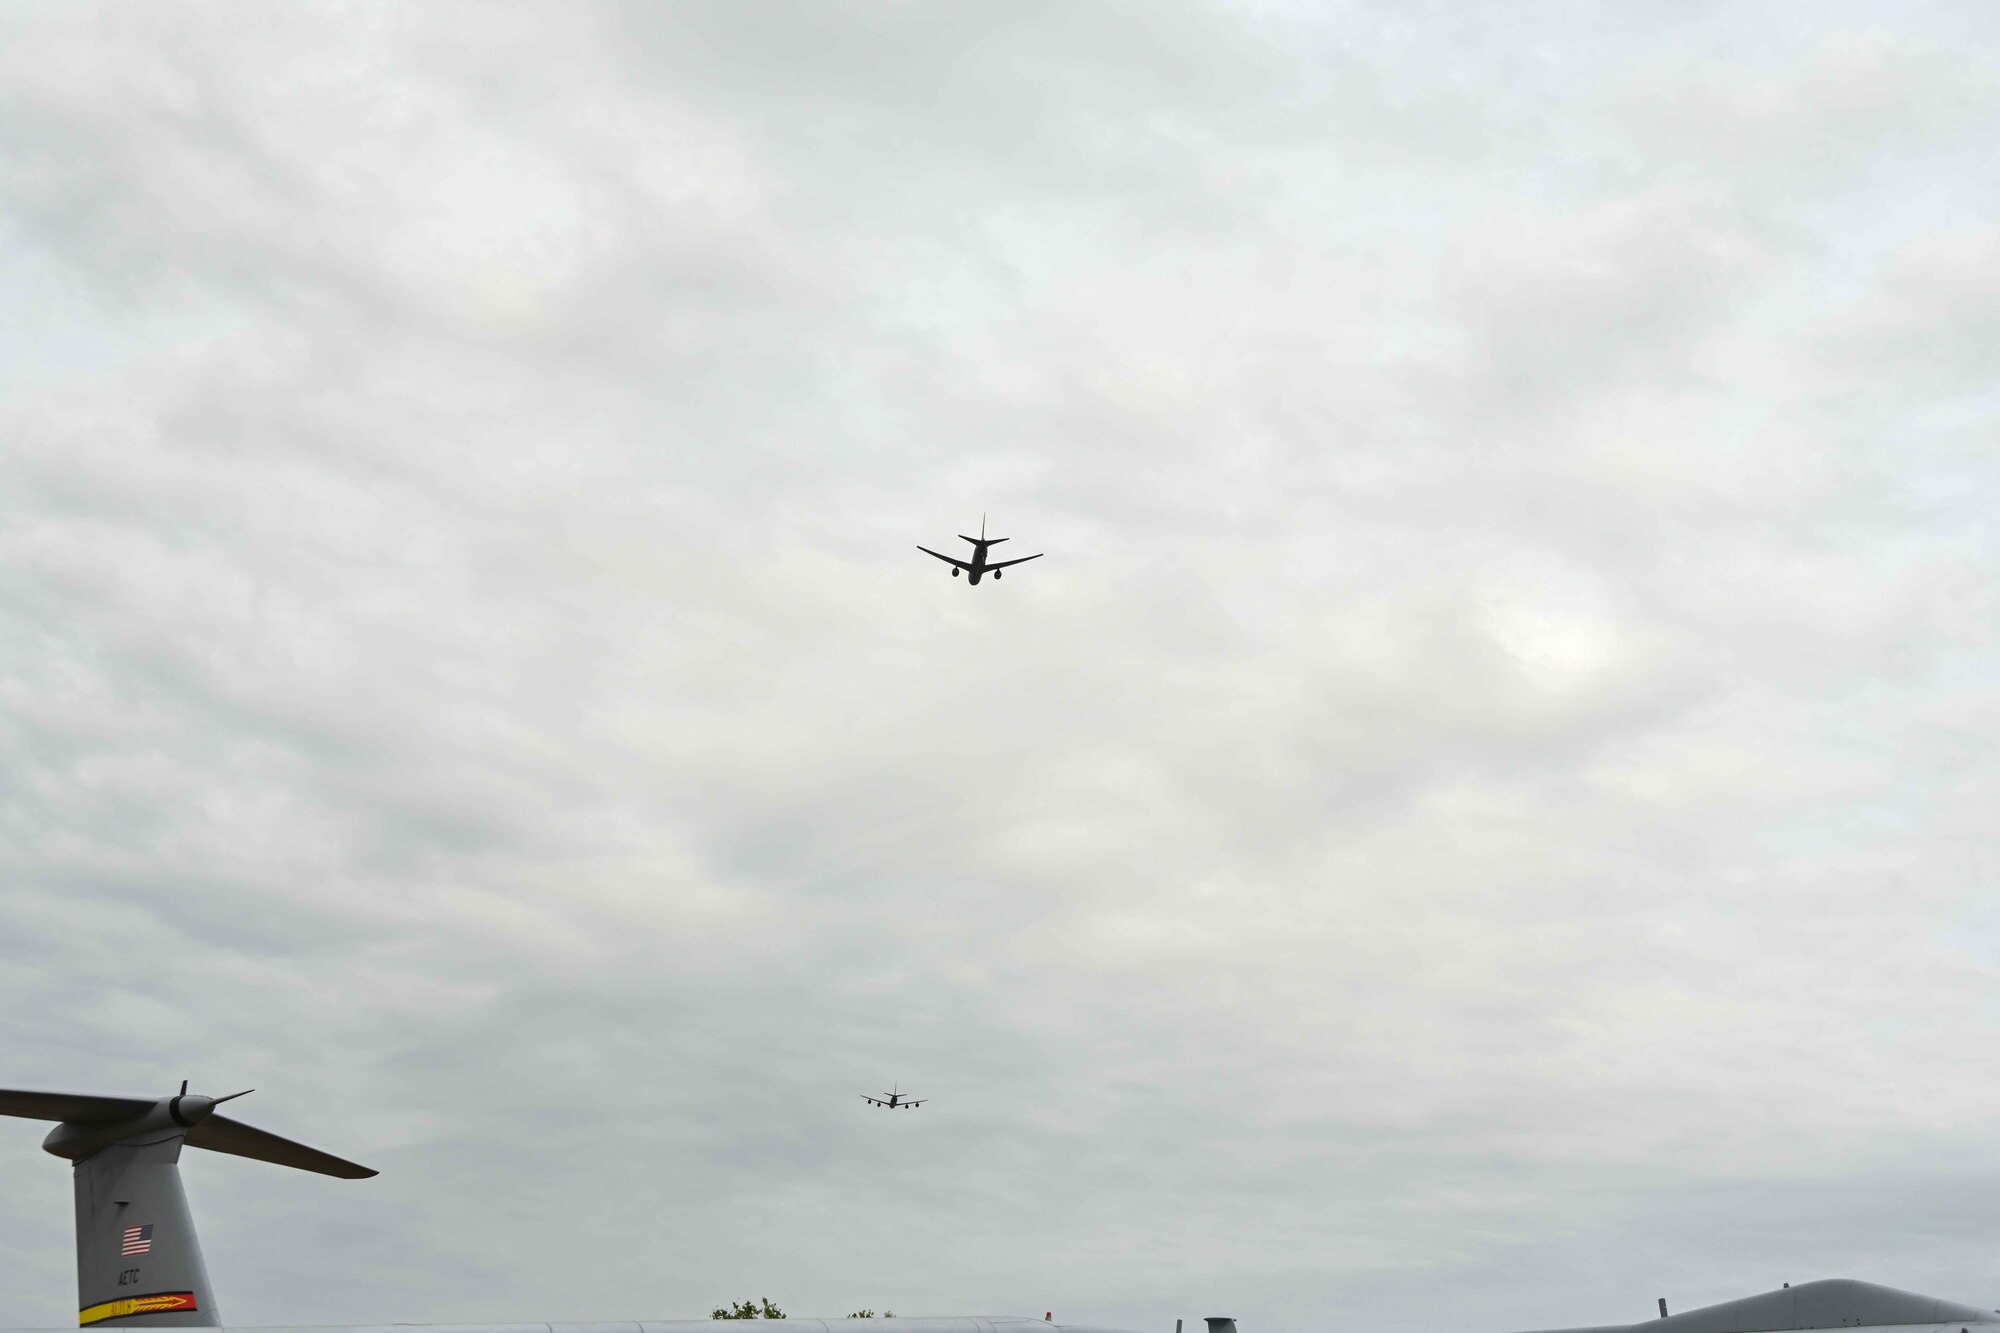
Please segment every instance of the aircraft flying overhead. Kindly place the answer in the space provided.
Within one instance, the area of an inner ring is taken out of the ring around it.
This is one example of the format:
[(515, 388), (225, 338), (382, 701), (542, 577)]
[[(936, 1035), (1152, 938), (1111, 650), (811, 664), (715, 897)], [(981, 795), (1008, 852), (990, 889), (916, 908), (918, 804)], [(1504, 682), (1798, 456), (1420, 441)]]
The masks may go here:
[(913, 1100), (902, 1097), (899, 1091), (894, 1090), (880, 1098), (863, 1094), (861, 1098), (872, 1106), (893, 1109), (908, 1109), (923, 1105), (923, 1100)]
[(985, 515), (982, 515), (980, 536), (976, 538), (960, 534), (961, 539), (973, 545), (972, 561), (966, 562), (919, 545), (917, 549), (953, 566), (953, 577), (958, 577), (961, 572), (967, 574), (969, 584), (977, 585), (985, 574), (990, 573), (995, 580), (999, 579), (1004, 568), (1040, 558), (1042, 553), (1005, 561), (989, 562), (987, 556), (990, 547), (1005, 542), (1007, 538), (986, 538), (985, 533)]

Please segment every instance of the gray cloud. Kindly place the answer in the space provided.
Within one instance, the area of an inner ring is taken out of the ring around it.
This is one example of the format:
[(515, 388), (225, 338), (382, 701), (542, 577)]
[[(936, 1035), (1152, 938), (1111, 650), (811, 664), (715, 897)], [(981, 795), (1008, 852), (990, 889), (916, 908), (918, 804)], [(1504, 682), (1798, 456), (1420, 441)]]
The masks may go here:
[[(248, 1322), (674, 1316), (766, 1292), (794, 1312), (1018, 1310), (1142, 1328), (1227, 1307), (1253, 1328), (1539, 1326), (1622, 1318), (1835, 1272), (1986, 1300), (1984, 1151), (2000, 1096), (1975, 1056), (1994, 1007), (1992, 873), (1991, 409), (1977, 357), (1993, 319), (1991, 22), (1980, 12), (1674, 6), (1476, 16), (1447, 7), (690, 5), (387, 10), (20, 9), (0, 19), (5, 524), (0, 526), (0, 853), (7, 1083), (102, 1090), (258, 1086), (256, 1121), (385, 1169), (354, 1188), (216, 1158), (188, 1171), (229, 1318)], [(0, 1236), (17, 1264), (0, 1323), (58, 1322), (71, 1283), (63, 1178), (24, 1124), (0, 1162)], [(1046, 560), (977, 595), (914, 562), (981, 512)], [(895, 1078), (938, 1099), (916, 1117), (865, 1116), (854, 1094)]]

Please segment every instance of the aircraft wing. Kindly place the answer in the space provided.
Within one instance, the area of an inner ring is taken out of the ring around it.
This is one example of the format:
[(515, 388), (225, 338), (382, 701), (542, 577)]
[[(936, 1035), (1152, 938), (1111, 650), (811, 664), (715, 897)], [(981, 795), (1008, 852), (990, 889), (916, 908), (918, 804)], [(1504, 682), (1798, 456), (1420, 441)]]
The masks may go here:
[(872, 1105), (879, 1106), (884, 1106), (888, 1104), (884, 1101), (866, 1095), (862, 1095), (862, 1099)]
[(964, 570), (970, 571), (973, 566), (967, 563), (918, 545), (917, 549)]
[(1040, 558), (1044, 552), (1034, 555), (1011, 560), (991, 563), (984, 567), (989, 571), (1023, 563)]
[(912, 1100), (903, 1102), (902, 1106), (915, 1107), (922, 1105), (924, 1099)]

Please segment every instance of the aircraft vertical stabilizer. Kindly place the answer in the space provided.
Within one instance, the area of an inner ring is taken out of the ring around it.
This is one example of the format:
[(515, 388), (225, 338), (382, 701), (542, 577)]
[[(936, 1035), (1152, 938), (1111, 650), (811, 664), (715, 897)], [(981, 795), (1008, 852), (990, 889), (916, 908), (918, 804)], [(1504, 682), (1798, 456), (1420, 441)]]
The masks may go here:
[(76, 1163), (74, 1170), (79, 1326), (119, 1327), (140, 1323), (156, 1326), (217, 1325), (221, 1323), (177, 1168), (184, 1134), (175, 1132), (109, 1146)]

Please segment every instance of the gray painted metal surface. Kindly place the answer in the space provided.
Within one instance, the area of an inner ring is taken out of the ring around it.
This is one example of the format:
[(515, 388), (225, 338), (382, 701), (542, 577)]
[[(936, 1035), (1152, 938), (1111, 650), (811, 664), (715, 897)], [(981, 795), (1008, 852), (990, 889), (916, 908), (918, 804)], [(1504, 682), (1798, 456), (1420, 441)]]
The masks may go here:
[(1636, 1323), (1537, 1331), (1541, 1333), (1795, 1333), (1800, 1330), (1878, 1328), (1949, 1328), (2000, 1323), (2000, 1312), (1851, 1279), (1831, 1279), (1811, 1282)]
[(115, 1327), (131, 1324), (177, 1328), (218, 1324), (220, 1320), (177, 1168), (182, 1142), (181, 1132), (155, 1133), (148, 1140), (111, 1145), (76, 1163), (74, 1174), (79, 1319), (82, 1323)]

